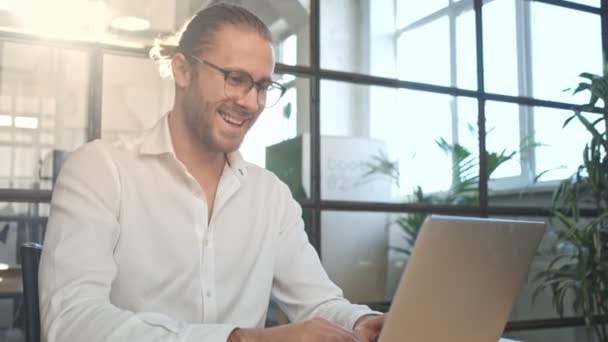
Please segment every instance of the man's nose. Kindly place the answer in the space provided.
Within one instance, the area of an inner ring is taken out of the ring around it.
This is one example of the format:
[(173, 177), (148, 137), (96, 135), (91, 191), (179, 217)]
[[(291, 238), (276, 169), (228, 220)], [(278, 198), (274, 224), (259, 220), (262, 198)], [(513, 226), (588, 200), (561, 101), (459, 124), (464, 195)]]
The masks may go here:
[(260, 110), (260, 105), (258, 99), (258, 89), (254, 86), (250, 88), (248, 92), (244, 94), (244, 96), (237, 101), (238, 104), (246, 108), (247, 108), (248, 111), (252, 112), (256, 112)]

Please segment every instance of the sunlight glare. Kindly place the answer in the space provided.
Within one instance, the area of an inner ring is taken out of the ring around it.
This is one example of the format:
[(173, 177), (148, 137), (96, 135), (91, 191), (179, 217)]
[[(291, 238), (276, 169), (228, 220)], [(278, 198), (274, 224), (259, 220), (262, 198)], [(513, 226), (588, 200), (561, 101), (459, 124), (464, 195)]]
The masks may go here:
[[(102, 1), (76, 0), (56, 0), (52, 1), (30, 0), (19, 0), (12, 4), (8, 10), (16, 16), (20, 21), (24, 29), (37, 33), (54, 36), (60, 36), (64, 38), (72, 38), (93, 40), (100, 39), (107, 29), (108, 21), (108, 12), (106, 4)], [(0, 0), (0, 4), (7, 1), (8, 0)]]

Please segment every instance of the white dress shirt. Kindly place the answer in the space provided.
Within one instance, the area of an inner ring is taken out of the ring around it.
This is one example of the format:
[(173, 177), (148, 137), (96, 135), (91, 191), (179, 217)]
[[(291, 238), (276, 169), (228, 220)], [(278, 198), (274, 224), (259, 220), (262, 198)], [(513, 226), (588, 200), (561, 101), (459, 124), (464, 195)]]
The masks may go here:
[(168, 127), (168, 116), (164, 116), (155, 127), (139, 136), (110, 144), (99, 140), (85, 145), (73, 153), (64, 164), (54, 190), (40, 268), (40, 299), (43, 339), (49, 342), (94, 341), (225, 341), (235, 327), (264, 327), (270, 298), (274, 299), (293, 322), (320, 316), (350, 330), (360, 316), (371, 313), (368, 307), (351, 304), (343, 298), (341, 290), (330, 281), (304, 231), (300, 207), (293, 199), (287, 187), (271, 172), (244, 161), (238, 152), (229, 155), (218, 186), (212, 217), (209, 223), (206, 198), (198, 183), (175, 156)]

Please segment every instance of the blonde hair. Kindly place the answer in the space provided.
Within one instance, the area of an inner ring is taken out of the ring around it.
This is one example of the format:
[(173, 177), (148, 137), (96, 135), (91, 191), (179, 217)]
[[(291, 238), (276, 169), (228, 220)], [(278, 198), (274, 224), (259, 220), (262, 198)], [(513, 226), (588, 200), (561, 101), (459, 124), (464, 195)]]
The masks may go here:
[(223, 28), (228, 25), (248, 29), (258, 33), (267, 41), (272, 42), (272, 37), (269, 28), (256, 16), (245, 8), (235, 5), (222, 3), (210, 6), (200, 11), (195, 15), (175, 34), (167, 37), (155, 39), (154, 44), (149, 53), (151, 59), (157, 62), (161, 76), (166, 77), (171, 75), (171, 59), (177, 53), (181, 53), (193, 63), (191, 56), (201, 52), (210, 47), (213, 43), (214, 35)]

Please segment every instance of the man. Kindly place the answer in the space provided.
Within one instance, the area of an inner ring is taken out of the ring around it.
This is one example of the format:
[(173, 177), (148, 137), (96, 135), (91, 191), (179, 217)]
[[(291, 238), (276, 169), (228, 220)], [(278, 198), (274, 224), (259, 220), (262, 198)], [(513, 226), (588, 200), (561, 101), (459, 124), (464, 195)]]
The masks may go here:
[[(177, 48), (168, 56), (166, 46), (155, 49), (157, 59), (170, 61), (176, 89), (174, 108), (152, 129), (138, 137), (111, 144), (95, 141), (75, 151), (65, 164), (55, 187), (40, 269), (41, 324), (46, 341), (372, 341), (378, 334), (385, 318), (366, 307), (348, 303), (338, 288), (329, 280), (304, 232), (300, 208), (292, 198), (287, 187), (268, 171), (244, 162), (237, 151), (246, 133), (266, 106), (277, 100), (284, 91), (282, 86), (272, 81), (274, 58), (269, 30), (259, 19), (242, 8), (229, 5), (217, 5), (199, 12), (182, 31)], [(274, 299), (294, 323), (264, 329), (268, 301)]]

